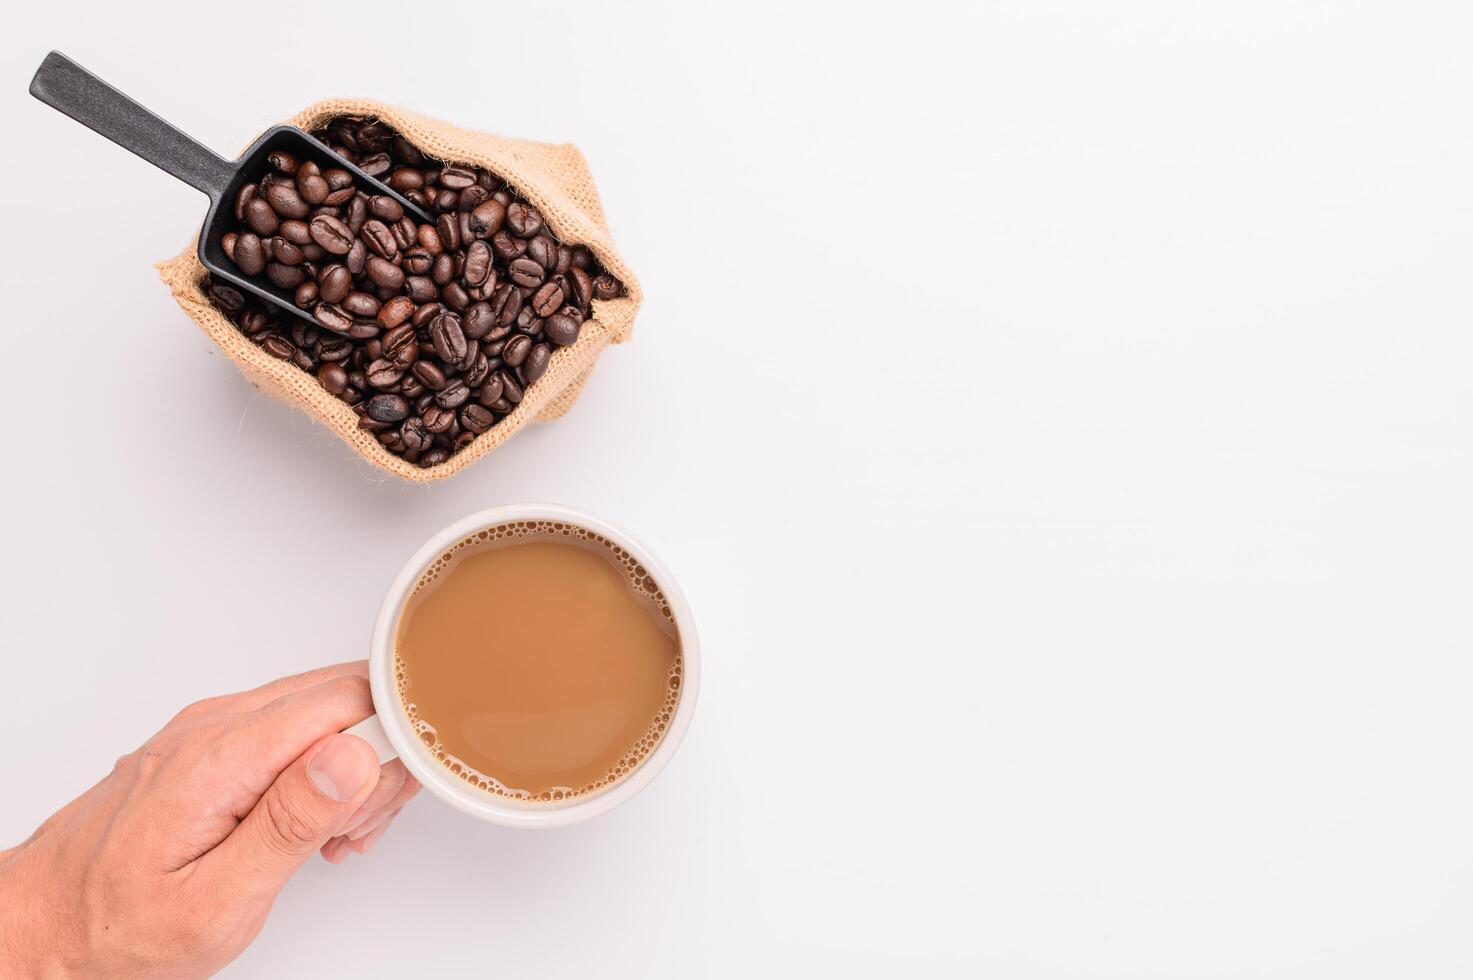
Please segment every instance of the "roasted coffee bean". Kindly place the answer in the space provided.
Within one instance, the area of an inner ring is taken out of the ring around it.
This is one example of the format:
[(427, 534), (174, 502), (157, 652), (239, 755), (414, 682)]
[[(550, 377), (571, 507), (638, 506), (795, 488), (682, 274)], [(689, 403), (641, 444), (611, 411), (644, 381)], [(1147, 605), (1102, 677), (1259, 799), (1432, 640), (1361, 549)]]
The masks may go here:
[(539, 211), (531, 205), (515, 200), (507, 209), (506, 220), (506, 226), (515, 235), (521, 238), (529, 238), (539, 232), (543, 226), (543, 220)]
[(592, 286), (593, 298), (600, 300), (608, 300), (618, 297), (622, 291), (620, 283), (613, 276), (602, 274), (594, 277)]
[(377, 298), (367, 293), (358, 291), (352, 291), (344, 299), (340, 305), (348, 312), (358, 317), (374, 317), (379, 311), (381, 304)]
[(341, 302), (351, 289), (352, 277), (347, 268), (343, 265), (334, 263), (325, 267), (319, 277), (319, 289), (321, 297), (325, 302), (333, 304)]
[(381, 332), (377, 323), (371, 320), (355, 319), (348, 332), (349, 336), (360, 341), (374, 338)]
[(443, 168), (437, 181), (440, 186), (457, 191), (473, 186), (476, 181), (476, 174), (472, 169), (455, 165), (451, 165)]
[(430, 274), (431, 279), (439, 286), (447, 285), (455, 276), (455, 262), (453, 257), (448, 253), (441, 252), (435, 259)]
[(317, 354), (320, 360), (328, 362), (339, 362), (347, 360), (352, 354), (355, 348), (351, 341), (345, 338), (337, 337), (323, 339), (319, 344)]
[(509, 325), (514, 323), (523, 303), (522, 294), (517, 287), (509, 283), (505, 283), (497, 288), (490, 302), (493, 310), (494, 320), (497, 325)]
[(514, 409), (515, 405), (504, 397), (503, 397), (491, 403), (487, 406), (491, 411), (499, 416), (504, 416), (511, 413)]
[(421, 418), (411, 416), (402, 423), (399, 432), (399, 437), (407, 451), (422, 451), (430, 446), (432, 441)]
[(296, 355), (296, 349), (286, 338), (274, 334), (267, 337), (262, 345), (263, 350), (274, 357), (284, 360), (290, 360)]
[(411, 323), (418, 331), (422, 331), (421, 337), (427, 336), (430, 323), (444, 311), (442, 305), (436, 302), (429, 302), (417, 307), (411, 319)]
[(388, 226), (400, 252), (411, 247), (415, 247), (417, 242), (417, 227), (412, 218), (404, 217)]
[(235, 244), (233, 259), (244, 275), (255, 277), (264, 271), (266, 260), (261, 239), (252, 231), (246, 231), (239, 234)]
[(312, 307), (318, 300), (319, 289), (314, 281), (308, 280), (299, 285), (294, 292), (294, 302), (296, 306), (306, 309)]
[(252, 196), (245, 206), (245, 220), (251, 230), (264, 237), (274, 235), (278, 230), (280, 221), (276, 213), (264, 199), (258, 196)]
[(580, 324), (574, 318), (563, 313), (557, 313), (546, 318), (544, 322), (544, 332), (548, 340), (560, 346), (572, 345), (577, 340), (580, 330)]
[(319, 214), (312, 219), (309, 228), (312, 240), (330, 254), (339, 255), (346, 255), (354, 245), (354, 237), (350, 228), (341, 219), (331, 215)]
[(369, 364), (364, 373), (368, 382), (372, 387), (382, 390), (390, 389), (399, 382), (403, 375), (403, 369), (389, 361), (381, 358)]
[(471, 243), (465, 253), (464, 266), (462, 272), (462, 276), (468, 285), (477, 286), (487, 281), (492, 273), (492, 266), (493, 256), (490, 246), (484, 241), (478, 240)]
[(479, 388), (478, 399), (481, 404), (489, 406), (501, 399), (504, 388), (503, 382), (498, 374), (490, 374)]
[(528, 244), (527, 257), (537, 262), (546, 270), (554, 269), (558, 260), (558, 246), (549, 236), (542, 234), (531, 239)]
[(518, 403), (522, 400), (524, 393), (523, 386), (512, 369), (503, 368), (498, 374), (503, 386), (503, 398), (512, 403)]
[(348, 252), (344, 261), (349, 272), (354, 276), (361, 275), (365, 270), (368, 253), (366, 245), (360, 240), (354, 240)]
[(464, 368), (464, 381), (473, 389), (481, 386), (489, 375), (492, 369), (490, 359), (473, 344), (468, 351), (468, 362)]
[(426, 430), (431, 433), (445, 433), (456, 420), (456, 413), (451, 409), (444, 409), (437, 405), (432, 405), (423, 410), (423, 421)]
[(267, 155), (267, 162), (278, 171), (284, 174), (293, 174), (297, 168), (298, 164), (296, 159), (290, 152), (283, 150), (275, 150)]
[(445, 386), (446, 376), (443, 370), (431, 360), (418, 360), (413, 365), (411, 369), (415, 377), (427, 388), (434, 391), (438, 391)]
[(339, 334), (348, 334), (354, 326), (353, 318), (341, 309), (326, 302), (321, 302), (313, 310), (314, 319), (325, 328)]
[(545, 272), (544, 268), (536, 261), (528, 257), (522, 257), (511, 261), (508, 268), (510, 278), (512, 282), (519, 286), (526, 287), (535, 287), (543, 281)]
[(584, 269), (574, 264), (568, 271), (566, 275), (568, 286), (568, 298), (576, 305), (586, 310), (590, 305), (592, 297), (592, 281)]
[(431, 468), (443, 464), (449, 459), (450, 455), (447, 450), (440, 448), (433, 448), (422, 453), (418, 460), (418, 465), (422, 468)]
[(451, 378), (435, 395), (435, 401), (440, 407), (452, 409), (462, 405), (470, 398), (470, 390), (463, 380), (456, 378)]
[(282, 289), (293, 290), (306, 279), (306, 274), (304, 270), (298, 267), (281, 264), (273, 261), (268, 263), (266, 269), (266, 276), (273, 283)]
[(323, 388), (333, 395), (341, 395), (348, 386), (348, 373), (338, 363), (325, 363), (318, 369), (318, 378)]
[(399, 385), (399, 393), (409, 399), (416, 399), (422, 396), (426, 393), (426, 389), (422, 383), (412, 375), (406, 375)]
[(370, 219), (363, 225), (362, 232), (363, 240), (372, 252), (386, 259), (392, 259), (398, 254), (399, 248), (394, 236), (389, 227), (377, 219)]
[(519, 313), (515, 324), (517, 329), (529, 335), (537, 335), (541, 333), (543, 321), (530, 306), (524, 306)]
[(299, 265), (305, 260), (300, 248), (279, 235), (271, 239), (271, 249), (274, 260), (286, 265)]
[(410, 275), (426, 275), (431, 271), (435, 257), (427, 250), (422, 247), (417, 246), (404, 252), (402, 259), (402, 267)]
[(458, 249), (462, 244), (457, 216), (453, 214), (441, 214), (437, 220), (435, 228), (436, 232), (436, 238), (441, 248), (446, 249)]
[(506, 215), (506, 209), (499, 201), (492, 199), (478, 204), (470, 212), (468, 224), (473, 236), (478, 239), (487, 239), (497, 234), (502, 228)]
[(479, 404), (473, 403), (464, 406), (460, 411), (458, 417), (461, 425), (470, 433), (477, 434), (487, 431), (494, 424), (494, 418), (491, 412)]
[(245, 306), (245, 296), (235, 288), (223, 283), (215, 283), (210, 286), (209, 296), (216, 305), (230, 313), (238, 312)]
[(391, 262), (376, 255), (370, 255), (366, 263), (366, 273), (375, 285), (395, 291), (402, 287), (405, 277), (402, 270)]
[(352, 176), (349, 172), (341, 168), (330, 168), (321, 174), (330, 187), (330, 193), (324, 201), (325, 205), (334, 206), (341, 205), (351, 200), (356, 192)]
[(381, 326), (387, 329), (394, 328), (406, 322), (412, 315), (415, 308), (413, 300), (406, 296), (395, 296), (384, 303), (379, 311), (377, 319)]
[(532, 308), (538, 317), (546, 317), (556, 312), (563, 302), (564, 296), (562, 287), (556, 282), (548, 282), (538, 289), (532, 300)]
[(343, 217), (346, 224), (354, 235), (359, 235), (369, 218), (365, 196), (355, 195), (348, 203), (346, 211)]
[(454, 310), (459, 311), (465, 310), (471, 303), (471, 298), (462, 285), (456, 282), (451, 282), (440, 290), (441, 299), (444, 304)]
[(235, 197), (233, 209), (234, 217), (238, 223), (246, 220), (246, 209), (249, 202), (256, 194), (258, 185), (254, 183), (247, 183), (240, 188)]
[(406, 399), (396, 394), (379, 394), (367, 400), (366, 416), (378, 422), (397, 423), (405, 419), (409, 413), (409, 404)]
[(453, 313), (447, 312), (437, 317), (430, 326), (431, 341), (437, 354), (442, 361), (449, 363), (457, 362), (466, 354), (467, 340), (463, 332), (459, 316)]
[(314, 244), (310, 234), (310, 227), (307, 222), (295, 219), (280, 222), (279, 235), (296, 246), (303, 247)]
[(542, 377), (550, 363), (551, 347), (546, 343), (537, 343), (531, 349), (522, 365), (523, 377), (529, 385)]
[(504, 229), (494, 234), (491, 239), (492, 248), (498, 257), (504, 260), (509, 261), (522, 255), (526, 252), (527, 244), (525, 240), (517, 238)]
[(265, 200), (280, 218), (305, 219), (310, 213), (310, 207), (299, 195), (293, 183), (277, 181), (272, 183), (264, 192)]
[(400, 167), (391, 173), (387, 182), (392, 188), (402, 193), (408, 191), (421, 189), (424, 184), (423, 176), (420, 171), (412, 167)]
[(370, 176), (380, 179), (392, 169), (393, 163), (386, 153), (375, 153), (359, 161), (358, 166)]
[(381, 355), (402, 369), (406, 369), (415, 363), (419, 356), (418, 345), (414, 328), (407, 324), (400, 324), (384, 334), (381, 341)]
[(467, 337), (474, 340), (481, 340), (491, 335), (497, 324), (497, 319), (494, 307), (488, 302), (482, 301), (473, 304), (465, 310), (462, 316), (462, 326)]
[(332, 190), (324, 177), (314, 174), (305, 176), (297, 176), (297, 189), (302, 200), (310, 206), (322, 205), (330, 194)]
[(437, 256), (445, 252), (445, 244), (436, 227), (428, 225), (420, 225), (416, 232), (417, 247), (421, 248), (432, 256)]
[(408, 296), (417, 304), (427, 303), (435, 300), (439, 294), (435, 284), (428, 276), (411, 275), (406, 278), (405, 286)]
[(504, 363), (513, 367), (520, 365), (530, 352), (533, 342), (529, 336), (518, 334), (507, 341), (500, 355)]
[(369, 201), (369, 210), (374, 217), (386, 222), (396, 222), (404, 217), (405, 213), (403, 208), (397, 200), (387, 195), (373, 195)]

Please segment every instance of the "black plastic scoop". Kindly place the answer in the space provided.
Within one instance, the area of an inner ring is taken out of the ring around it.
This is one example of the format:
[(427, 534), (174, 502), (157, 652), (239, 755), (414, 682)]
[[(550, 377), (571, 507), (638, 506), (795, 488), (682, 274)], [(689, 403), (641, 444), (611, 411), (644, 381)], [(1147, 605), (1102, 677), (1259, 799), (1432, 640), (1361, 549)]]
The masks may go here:
[(265, 277), (244, 277), (223, 252), (220, 240), (234, 216), (233, 205), (240, 187), (268, 173), (267, 154), (283, 149), (300, 160), (315, 160), (322, 168), (339, 167), (351, 173), (360, 190), (393, 197), (417, 223), (434, 224), (433, 220), (420, 208), (298, 128), (281, 124), (268, 130), (235, 162), (221, 157), (57, 51), (50, 52), (36, 72), (28, 90), (35, 97), (209, 196), (210, 205), (199, 240), (198, 257), (212, 275), (311, 322), (312, 313), (295, 306), (293, 292), (280, 288)]

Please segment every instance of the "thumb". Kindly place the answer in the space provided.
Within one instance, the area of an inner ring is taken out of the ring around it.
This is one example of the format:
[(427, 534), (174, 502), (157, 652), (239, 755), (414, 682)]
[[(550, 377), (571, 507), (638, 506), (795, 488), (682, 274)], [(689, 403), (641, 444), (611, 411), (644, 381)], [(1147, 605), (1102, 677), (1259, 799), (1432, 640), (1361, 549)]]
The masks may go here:
[(347, 734), (332, 734), (316, 743), (279, 775), (242, 822), (211, 854), (224, 874), (234, 877), (238, 888), (275, 894), (304, 862), (342, 828), (376, 786), (381, 771), (375, 752), (363, 739)]

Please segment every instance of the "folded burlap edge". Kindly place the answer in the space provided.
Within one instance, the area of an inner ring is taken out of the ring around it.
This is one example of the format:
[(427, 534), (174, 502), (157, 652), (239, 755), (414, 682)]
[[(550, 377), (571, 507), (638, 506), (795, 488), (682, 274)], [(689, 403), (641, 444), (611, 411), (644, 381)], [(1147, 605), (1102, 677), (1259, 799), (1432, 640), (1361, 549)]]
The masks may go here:
[(605, 269), (624, 283), (626, 295), (607, 301), (596, 300), (575, 344), (555, 351), (545, 375), (531, 385), (514, 411), (442, 464), (424, 469), (387, 451), (372, 433), (362, 430), (351, 407), (326, 392), (314, 377), (291, 363), (272, 357), (242, 334), (207, 298), (201, 286), (207, 273), (197, 256), (198, 235), (180, 254), (155, 266), (181, 307), (236, 364), (250, 382), (323, 424), (379, 469), (411, 482), (433, 482), (453, 476), (494, 450), (528, 424), (561, 418), (578, 398), (605, 346), (629, 340), (642, 295), (637, 277), (614, 248), (595, 184), (577, 146), (513, 139), (475, 131), (388, 104), (362, 99), (330, 99), (315, 103), (286, 121), (309, 131), (335, 117), (352, 116), (381, 119), (427, 154), (444, 160), (481, 166), (506, 180), (542, 212), (547, 224), (560, 241), (587, 245)]

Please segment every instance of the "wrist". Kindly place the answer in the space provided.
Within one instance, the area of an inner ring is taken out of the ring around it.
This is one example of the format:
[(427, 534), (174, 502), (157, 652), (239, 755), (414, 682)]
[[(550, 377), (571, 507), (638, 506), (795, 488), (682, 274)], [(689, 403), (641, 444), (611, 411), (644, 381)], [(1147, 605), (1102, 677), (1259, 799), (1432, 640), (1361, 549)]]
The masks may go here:
[(39, 881), (35, 881), (26, 859), (26, 845), (21, 845), (0, 853), (0, 962), (8, 973), (13, 969), (19, 975), (59, 980), (70, 975), (58, 956), (58, 948), (52, 937), (45, 912), (46, 904), (42, 895)]

